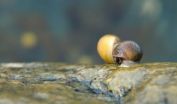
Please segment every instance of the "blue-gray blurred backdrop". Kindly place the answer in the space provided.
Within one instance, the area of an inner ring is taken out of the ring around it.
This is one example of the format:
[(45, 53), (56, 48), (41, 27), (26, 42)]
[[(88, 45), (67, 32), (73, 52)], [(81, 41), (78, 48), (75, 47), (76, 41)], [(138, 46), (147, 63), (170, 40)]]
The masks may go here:
[(75, 64), (79, 63), (94, 64), (104, 63), (99, 57), (96, 50), (96, 45), (99, 38), (103, 35), (108, 33), (117, 34), (122, 40), (133, 40), (140, 44), (144, 51), (143, 62), (164, 61), (177, 61), (177, 0), (0, 0), (0, 62), (21, 62), (42, 61), (71, 63)]

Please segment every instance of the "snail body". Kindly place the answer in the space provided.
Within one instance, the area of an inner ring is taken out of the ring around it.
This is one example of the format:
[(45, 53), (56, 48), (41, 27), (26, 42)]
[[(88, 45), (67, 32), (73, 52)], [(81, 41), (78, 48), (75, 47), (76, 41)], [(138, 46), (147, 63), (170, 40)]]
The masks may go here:
[(120, 41), (120, 38), (114, 35), (106, 35), (102, 37), (101, 37), (99, 41), (98, 40), (97, 49), (98, 53), (103, 60), (107, 63), (112, 64), (121, 64), (125, 61), (139, 62), (141, 60), (142, 56), (143, 55), (142, 50), (138, 44), (136, 42), (132, 41)]

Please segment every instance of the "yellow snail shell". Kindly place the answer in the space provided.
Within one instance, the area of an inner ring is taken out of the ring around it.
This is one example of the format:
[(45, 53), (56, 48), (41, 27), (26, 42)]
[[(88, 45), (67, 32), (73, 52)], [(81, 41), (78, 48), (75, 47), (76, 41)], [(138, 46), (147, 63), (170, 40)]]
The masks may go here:
[(107, 63), (115, 63), (113, 57), (113, 55), (112, 55), (114, 47), (116, 47), (116, 46), (120, 41), (119, 37), (116, 36), (111, 34), (106, 34), (108, 35), (105, 35), (99, 39), (98, 43), (97, 44), (97, 50), (101, 58)]
[(107, 34), (109, 35), (106, 35), (100, 38), (99, 42), (98, 40), (97, 49), (98, 53), (103, 60), (107, 63), (112, 64), (114, 63), (121, 64), (124, 62), (122, 61), (126, 61), (139, 62), (141, 60), (142, 56), (143, 55), (142, 50), (138, 44), (136, 42), (132, 41), (125, 41), (121, 42), (119, 37), (116, 36), (111, 34)]

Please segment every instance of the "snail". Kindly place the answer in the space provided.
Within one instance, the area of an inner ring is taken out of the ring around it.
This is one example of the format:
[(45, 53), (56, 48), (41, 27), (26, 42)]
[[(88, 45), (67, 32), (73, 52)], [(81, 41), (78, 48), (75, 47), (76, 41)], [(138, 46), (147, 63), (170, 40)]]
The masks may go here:
[(132, 41), (121, 41), (119, 37), (115, 35), (111, 34), (107, 34), (107, 35), (102, 36), (99, 40), (97, 44), (97, 49), (98, 53), (100, 56), (106, 63), (111, 64), (118, 64), (120, 65), (124, 63), (124, 64), (128, 64), (140, 62), (141, 59), (143, 54), (142, 50), (138, 44), (136, 42)]

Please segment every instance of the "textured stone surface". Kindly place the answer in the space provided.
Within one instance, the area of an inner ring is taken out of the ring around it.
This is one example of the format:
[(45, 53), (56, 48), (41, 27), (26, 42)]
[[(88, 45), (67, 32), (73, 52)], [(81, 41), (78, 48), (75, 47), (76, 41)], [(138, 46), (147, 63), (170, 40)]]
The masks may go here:
[(150, 63), (131, 66), (132, 67), (123, 68), (116, 65), (69, 65), (57, 63), (2, 63), (0, 66), (0, 104), (41, 104), (39, 103), (48, 104), (86, 104), (108, 104), (106, 103), (115, 104), (177, 104), (177, 63)]

